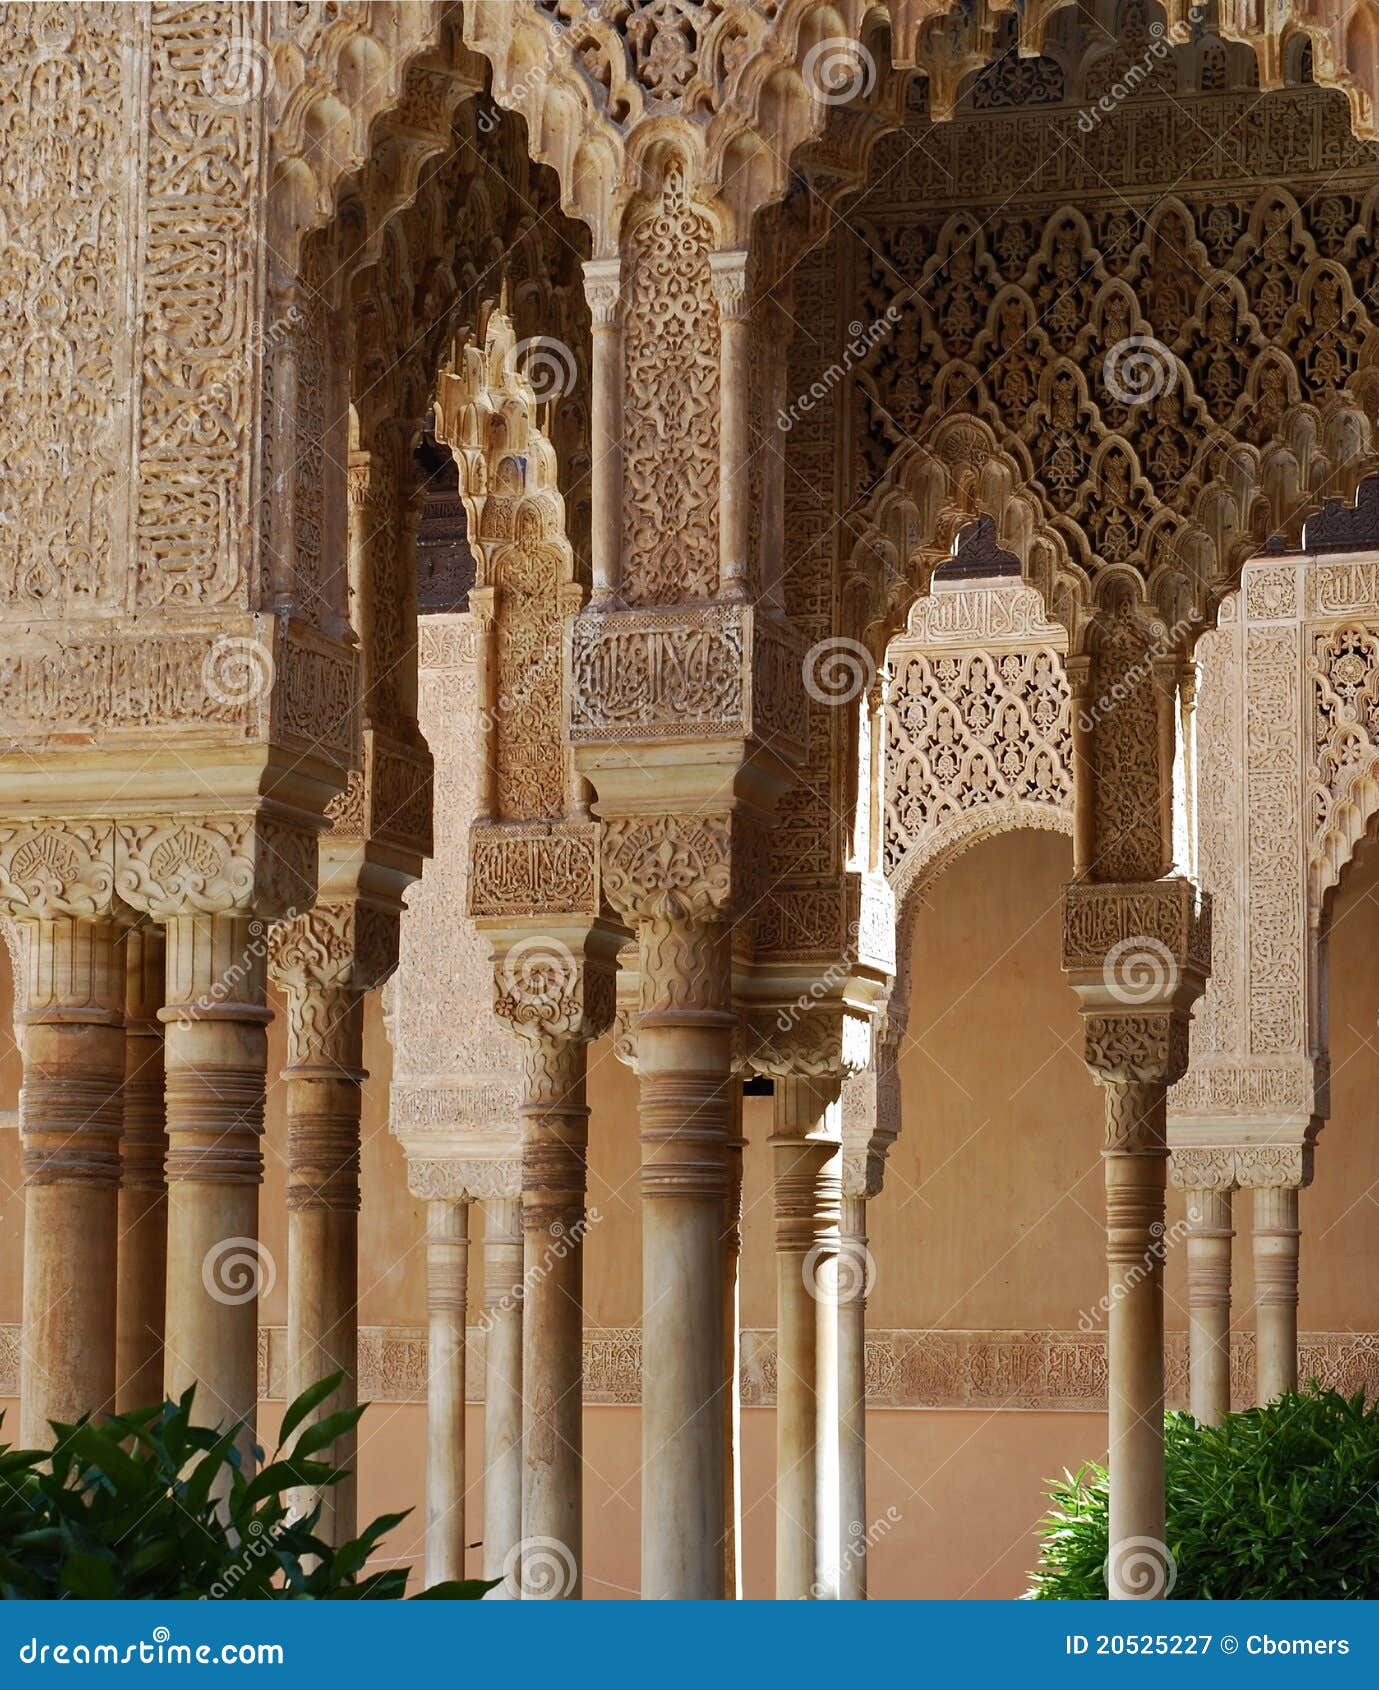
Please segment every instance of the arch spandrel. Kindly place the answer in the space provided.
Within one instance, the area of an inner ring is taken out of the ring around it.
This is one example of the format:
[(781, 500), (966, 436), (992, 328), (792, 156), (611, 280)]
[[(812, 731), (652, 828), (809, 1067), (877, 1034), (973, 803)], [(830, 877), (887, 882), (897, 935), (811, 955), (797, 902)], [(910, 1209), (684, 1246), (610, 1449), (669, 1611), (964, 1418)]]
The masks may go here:
[(970, 582), (939, 577), (932, 594), (914, 605), (905, 631), (890, 642), (885, 712), (884, 867), (895, 902), (897, 975), (886, 1038), (893, 1043), (903, 1031), (908, 1004), (908, 974), (916, 920), (937, 878), (955, 858), (988, 837), (1024, 828), (1072, 833), (1072, 748), (1069, 690), (1064, 668), (1067, 634), (1045, 616), (1037, 593), (1016, 578)]

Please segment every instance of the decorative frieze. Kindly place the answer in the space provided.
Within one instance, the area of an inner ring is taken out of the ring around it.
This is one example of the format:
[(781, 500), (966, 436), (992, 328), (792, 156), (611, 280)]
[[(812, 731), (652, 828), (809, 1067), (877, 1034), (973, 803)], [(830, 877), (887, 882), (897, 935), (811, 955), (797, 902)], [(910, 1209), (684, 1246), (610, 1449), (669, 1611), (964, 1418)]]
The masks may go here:
[(471, 918), (497, 918), (542, 915), (546, 912), (595, 916), (599, 913), (599, 829), (595, 822), (476, 823), (470, 834), (471, 856), (468, 887), (468, 913)]
[(804, 641), (789, 625), (746, 604), (706, 604), (609, 612), (587, 611), (573, 620), (569, 646), (567, 685), (570, 738), (577, 745), (725, 738), (769, 740), (781, 756), (801, 758), (806, 748), (807, 704), (803, 681)]
[[(1101, 1333), (884, 1329), (866, 1335), (867, 1406), (879, 1409), (962, 1409), (1105, 1413), (1106, 1403), (1105, 1345)], [(360, 1400), (423, 1404), (426, 1399), (426, 1335), (421, 1327), (367, 1326), (360, 1328)], [(1318, 1378), (1324, 1387), (1379, 1396), (1379, 1332), (1308, 1332), (1299, 1336), (1299, 1378)], [(641, 1392), (641, 1342), (637, 1327), (587, 1328), (584, 1337), (584, 1401), (591, 1405), (637, 1405)], [(750, 1408), (774, 1406), (776, 1384), (775, 1332), (748, 1327), (742, 1331), (743, 1405)], [(262, 1400), (283, 1400), (287, 1374), (286, 1329), (260, 1328), (259, 1389)], [(1232, 1396), (1238, 1407), (1253, 1400), (1254, 1334), (1234, 1332), (1231, 1353)], [(1187, 1333), (1167, 1334), (1166, 1376), (1169, 1408), (1187, 1408)], [(470, 1326), (466, 1346), (466, 1400), (476, 1404), (483, 1402), (485, 1330)], [(17, 1394), (19, 1327), (0, 1324), (0, 1398)]]

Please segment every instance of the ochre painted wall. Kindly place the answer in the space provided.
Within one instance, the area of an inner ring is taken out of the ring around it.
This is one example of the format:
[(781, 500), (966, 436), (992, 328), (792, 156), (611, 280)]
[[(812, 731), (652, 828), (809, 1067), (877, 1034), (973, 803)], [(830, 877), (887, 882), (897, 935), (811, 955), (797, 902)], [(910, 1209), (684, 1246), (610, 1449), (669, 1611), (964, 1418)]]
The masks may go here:
[[(1080, 1021), (1059, 969), (1059, 898), (1071, 864), (1065, 839), (1033, 832), (984, 842), (960, 859), (937, 881), (916, 927), (912, 1005), (901, 1067), (905, 1127), (869, 1222), (877, 1273), (869, 1314), (875, 1327), (1073, 1330), (1103, 1292), (1100, 1097), (1080, 1060)], [(1013, 1596), (1023, 1589), (1046, 1476), (1104, 1452), (1104, 1420), (1097, 1414), (885, 1409), (870, 1414), (871, 1585), (875, 1596)], [(1305, 1194), (1301, 1324), (1310, 1330), (1379, 1330), (1379, 1028), (1373, 957), (1379, 949), (1379, 864), (1362, 860), (1350, 869), (1334, 907), (1331, 943), (1333, 1116), (1318, 1148), (1316, 1184)], [(640, 1301), (636, 1084), (604, 1040), (590, 1051), (591, 1203), (600, 1215), (586, 1242), (589, 1324), (635, 1325)], [(366, 1022), (362, 1320), (368, 1324), (424, 1324), (423, 1215), (406, 1191), (404, 1160), (386, 1125), (389, 1055), (376, 1002)], [(586, 1412), (588, 1594), (625, 1597), (637, 1587), (639, 1426), (636, 1408), (592, 1407)], [(377, 1404), (364, 1419), (360, 1505), (366, 1515), (412, 1505), (416, 1510), (387, 1546), (391, 1557), (420, 1560), (425, 1424), (423, 1406)], [(770, 1099), (748, 1099), (742, 1314), (746, 1326), (771, 1326), (774, 1300), (769, 1165)], [(286, 1311), (284, 1041), (281, 1012), (272, 1031), (262, 1233), (279, 1271), (262, 1310), (267, 1324), (282, 1324)], [(749, 1408), (743, 1424), (744, 1540), (748, 1595), (771, 1592), (773, 1413)], [(17, 1134), (0, 1130), (0, 1322), (19, 1320), (21, 1222)], [(482, 1412), (470, 1410), (470, 1541), (481, 1535)], [(1239, 1202), (1236, 1277), (1238, 1322), (1249, 1326), (1248, 1200)], [(8, 1035), (0, 1036), (0, 1110), (17, 1107), (18, 1063)], [(1182, 1252), (1168, 1252), (1168, 1325), (1185, 1326)], [(8, 960), (0, 953), (0, 1028), (10, 1028)], [(475, 1217), (472, 1277), (476, 1320), (482, 1222)], [(261, 1431), (270, 1435), (281, 1406), (266, 1404)]]

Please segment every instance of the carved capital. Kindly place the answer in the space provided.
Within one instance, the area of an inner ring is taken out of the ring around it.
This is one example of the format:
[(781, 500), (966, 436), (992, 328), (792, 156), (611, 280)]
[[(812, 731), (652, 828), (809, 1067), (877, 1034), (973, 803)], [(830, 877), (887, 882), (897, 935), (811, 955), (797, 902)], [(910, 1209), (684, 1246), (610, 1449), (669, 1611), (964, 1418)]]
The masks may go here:
[(621, 322), (621, 257), (588, 260), (584, 264), (585, 292), (595, 330), (619, 327)]
[(1166, 1087), (1178, 1079), (1187, 1068), (1189, 1019), (1185, 1014), (1172, 1009), (1104, 1014), (1091, 1013), (1084, 1016), (1084, 1058), (1096, 1078), (1111, 1085), (1146, 1085)]
[(50, 919), (65, 915), (92, 919), (110, 915), (114, 907), (115, 867), (114, 827), (109, 824), (40, 821), (0, 828), (0, 908), (17, 919)]
[(411, 1195), (424, 1200), (437, 1199), (475, 1201), (519, 1197), (521, 1189), (521, 1163), (517, 1157), (500, 1158), (456, 1157), (419, 1159), (408, 1157), (408, 1190)]
[(727, 251), (710, 253), (709, 263), (721, 321), (744, 320), (750, 313), (750, 292), (748, 282), (748, 268), (749, 254), (745, 251)]
[(724, 920), (727, 916), (733, 893), (733, 848), (736, 816), (728, 809), (717, 813), (616, 818), (606, 824), (603, 841), (603, 884), (608, 901), (630, 927), (644, 921), (671, 922)]
[[(567, 1042), (583, 1043), (598, 1037), (612, 1024), (615, 1007), (615, 962), (604, 934), (554, 922), (547, 927), (507, 928), (492, 934), (495, 1012), (528, 1042), (543, 1046)], [(528, 1047), (525, 1060), (533, 1060)]]
[(752, 1011), (747, 1017), (749, 1064), (756, 1072), (775, 1077), (842, 1078), (863, 1072), (872, 1056), (872, 1025), (870, 1017), (856, 1013), (842, 1002), (823, 1002)]
[(291, 915), (310, 906), (317, 887), (317, 834), (266, 813), (248, 817), (171, 818), (145, 822), (119, 822), (115, 828), (115, 889), (128, 905), (158, 920), (197, 914), (251, 913), (266, 917)]

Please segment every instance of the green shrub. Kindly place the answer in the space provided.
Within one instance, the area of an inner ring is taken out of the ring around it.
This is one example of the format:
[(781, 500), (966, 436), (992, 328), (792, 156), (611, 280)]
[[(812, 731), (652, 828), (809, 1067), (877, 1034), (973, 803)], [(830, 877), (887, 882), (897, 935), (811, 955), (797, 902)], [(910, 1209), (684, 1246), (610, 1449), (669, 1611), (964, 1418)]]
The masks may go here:
[[(1168, 1594), (1174, 1599), (1373, 1598), (1379, 1596), (1379, 1404), (1366, 1407), (1362, 1391), (1350, 1399), (1316, 1387), (1227, 1417), (1219, 1427), (1199, 1426), (1187, 1413), (1166, 1415), (1166, 1534), (1177, 1578)], [(1052, 1508), (1042, 1524), (1043, 1548), (1029, 1596), (1040, 1599), (1103, 1599), (1108, 1548), (1107, 1475), (1101, 1467), (1089, 1466), (1050, 1485)]]
[[(231, 1432), (193, 1422), (193, 1390), (156, 1408), (54, 1427), (54, 1444), (47, 1452), (0, 1446), (0, 1596), (7, 1598), (223, 1598), (331, 1599), (396, 1598), (404, 1595), (409, 1569), (395, 1566), (369, 1573), (364, 1566), (384, 1535), (406, 1517), (404, 1513), (380, 1517), (351, 1542), (334, 1549), (313, 1535), (320, 1507), (301, 1519), (289, 1518), (289, 1491), (300, 1485), (332, 1487), (345, 1473), (315, 1457), (359, 1421), (363, 1407), (333, 1413), (303, 1428), (286, 1454), (288, 1440), (340, 1382), (338, 1373), (313, 1387), (288, 1406), (274, 1458), (247, 1477)], [(455, 1581), (422, 1592), (428, 1597), (479, 1598), (491, 1586), (481, 1581)]]

